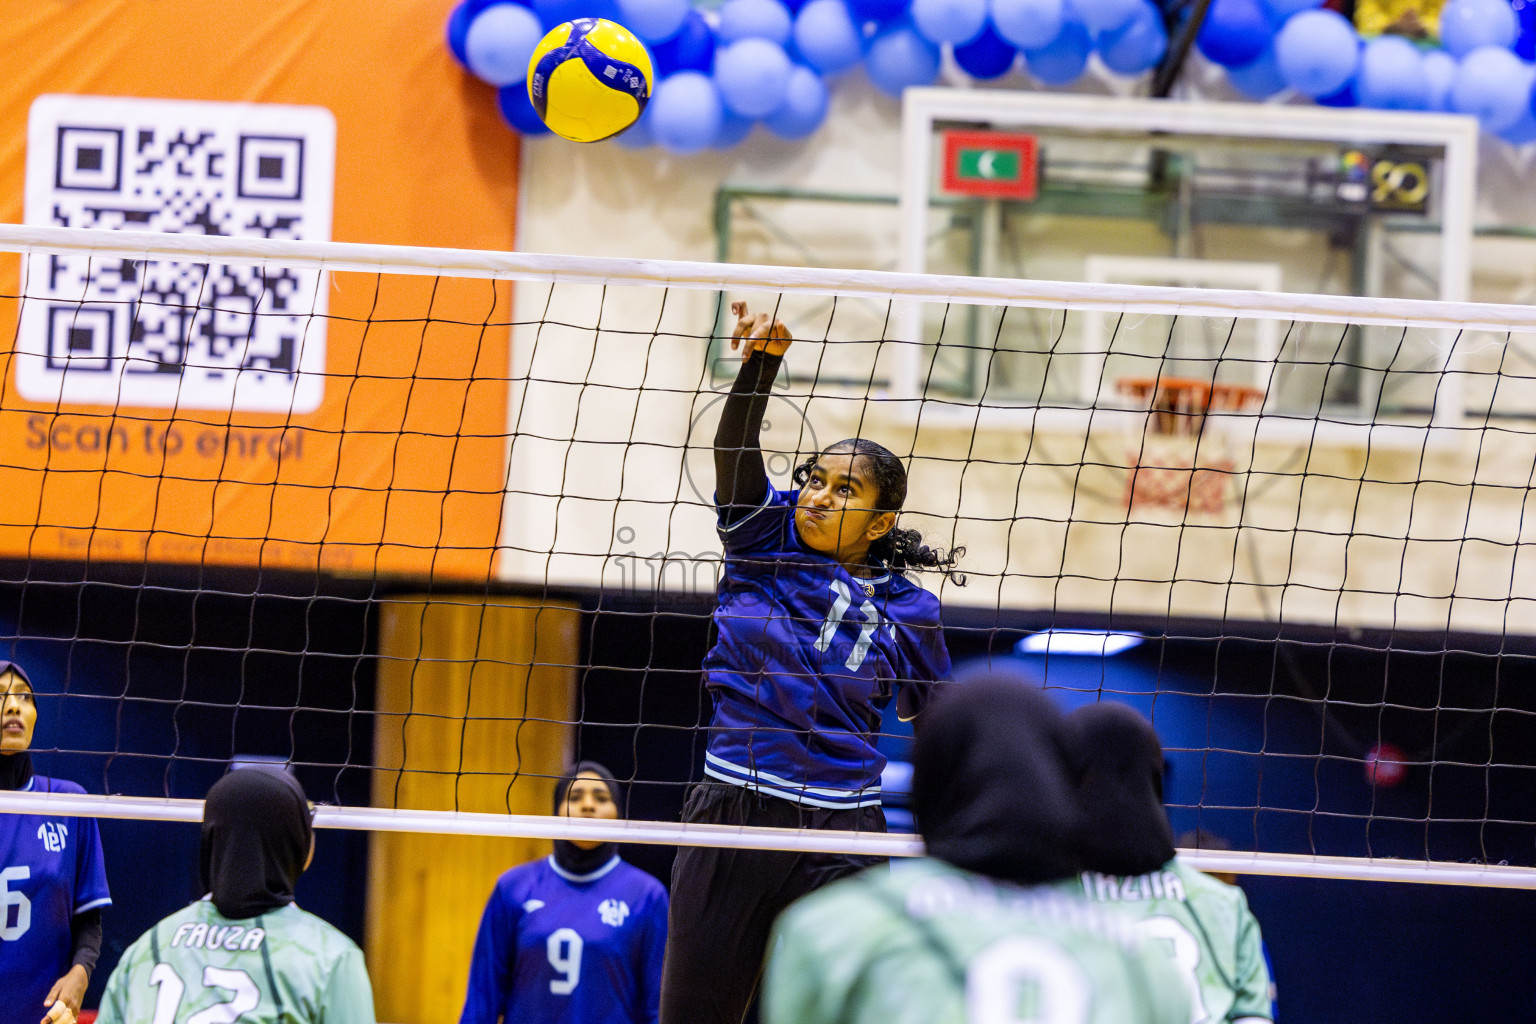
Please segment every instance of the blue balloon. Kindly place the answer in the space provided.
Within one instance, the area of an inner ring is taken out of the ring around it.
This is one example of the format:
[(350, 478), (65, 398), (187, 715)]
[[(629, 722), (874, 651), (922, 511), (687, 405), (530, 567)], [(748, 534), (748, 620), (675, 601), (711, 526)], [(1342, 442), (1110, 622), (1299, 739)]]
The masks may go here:
[(724, 150), (732, 148), (744, 141), (757, 122), (751, 119), (737, 116), (727, 111), (722, 119), (719, 130), (711, 143), (711, 148)]
[(549, 133), (550, 129), (537, 114), (528, 95), (526, 83), (519, 83), (500, 88), (498, 92), (498, 109), (508, 124), (522, 134), (533, 136)]
[(643, 149), (655, 144), (655, 139), (650, 120), (650, 108), (649, 103), (639, 117), (631, 126), (611, 138), (622, 146), (629, 149)]
[(470, 24), (478, 14), (486, 8), (504, 0), (463, 0), (451, 12), (446, 25), (446, 36), (449, 47), (456, 60), (467, 68), (467, 60), (465, 50), (465, 36)]
[(720, 7), (717, 34), (722, 43), (729, 43), (748, 38), (758, 37), (768, 39), (781, 46), (788, 42), (791, 32), (792, 16), (788, 8), (778, 0), (728, 0)]
[(1007, 73), (1016, 63), (1019, 51), (999, 35), (992, 27), (988, 25), (976, 39), (962, 46), (956, 46), (953, 51), (957, 65), (971, 77), (980, 80), (995, 79)]
[(1272, 31), (1266, 11), (1257, 0), (1213, 0), (1196, 38), (1196, 46), (1207, 59), (1225, 67), (1242, 66), (1258, 59), (1270, 41)]
[(1067, 20), (1055, 40), (1043, 48), (1023, 50), (1026, 68), (1037, 80), (1048, 86), (1064, 86), (1076, 81), (1085, 69), (1092, 46), (1092, 39), (1086, 26), (1079, 21)]
[(880, 30), (871, 40), (866, 54), (865, 69), (872, 82), (883, 91), (898, 98), (907, 87), (929, 85), (937, 77), (940, 61), (940, 49), (918, 35), (907, 23), (899, 23)]
[(841, 0), (813, 0), (805, 5), (797, 16), (793, 28), (793, 41), (799, 53), (810, 66), (829, 75), (850, 68), (861, 59), (863, 51), (861, 34), (846, 4)]
[(904, 15), (908, 8), (909, 0), (848, 0), (849, 7), (856, 20), (861, 23), (874, 22), (883, 24)]
[(1508, 0), (1450, 0), (1443, 7), (1440, 17), (1440, 30), (1442, 45), (1453, 57), (1461, 58), (1479, 47), (1492, 46), (1507, 48), (1513, 46), (1519, 35), (1519, 18)]
[(761, 38), (746, 38), (725, 46), (716, 53), (714, 80), (727, 111), (746, 118), (762, 118), (775, 111), (782, 104), (793, 64), (780, 44)]
[(657, 84), (647, 105), (651, 131), (659, 145), (671, 152), (681, 154), (695, 153), (708, 147), (719, 133), (724, 116), (724, 108), (714, 82), (707, 76), (695, 71), (683, 71), (669, 76)]
[(616, 22), (620, 21), (616, 0), (531, 0), (531, 7), (547, 31), (560, 24), (582, 17), (605, 18)]
[(709, 72), (712, 66), (715, 48), (715, 36), (708, 23), (697, 10), (690, 9), (679, 32), (669, 40), (650, 48), (655, 74), (660, 78), (682, 71)]
[(1514, 125), (1529, 104), (1532, 82), (1531, 68), (1505, 47), (1490, 45), (1477, 48), (1462, 58), (1450, 90), (1450, 104), (1453, 111), (1475, 115), (1485, 131), (1496, 134)]
[(1272, 24), (1279, 25), (1293, 15), (1302, 11), (1316, 8), (1322, 6), (1324, 0), (1261, 0), (1262, 4), (1268, 13)]
[(620, 22), (642, 40), (647, 43), (662, 43), (672, 38), (682, 29), (690, 9), (689, 0), (615, 0)]
[(1513, 145), (1522, 146), (1536, 141), (1536, 114), (1528, 104), (1513, 124), (1497, 133), (1498, 137)]
[(825, 119), (829, 103), (828, 90), (821, 77), (808, 67), (798, 65), (793, 69), (785, 94), (785, 102), (778, 110), (765, 119), (764, 123), (769, 130), (782, 138), (794, 140), (804, 138), (816, 130)]
[(1123, 75), (1137, 75), (1157, 66), (1166, 52), (1169, 42), (1161, 11), (1146, 0), (1142, 1), (1127, 23), (1120, 28), (1099, 37), (1098, 44), (1101, 60), (1110, 70)]
[(1514, 0), (1511, 5), (1516, 11), (1519, 24), (1519, 32), (1513, 49), (1516, 54), (1527, 61), (1536, 60), (1536, 7), (1528, 0)]
[(1037, 49), (1047, 46), (1059, 35), (1066, 18), (1064, 0), (989, 0), (992, 23), (1002, 38), (1022, 50)]
[(1315, 98), (1334, 94), (1354, 77), (1359, 61), (1359, 40), (1352, 23), (1333, 10), (1309, 10), (1296, 14), (1288, 20), (1276, 35), (1273, 46), (1278, 64), (1287, 84), (1306, 95)]
[(1132, 18), (1136, 16), (1143, 0), (1075, 0), (1073, 7), (1092, 35), (1116, 31), (1126, 26)]
[(1428, 97), (1426, 109), (1432, 111), (1450, 111), (1450, 91), (1458, 66), (1457, 60), (1442, 50), (1434, 50), (1421, 54), (1421, 69), (1425, 78)]
[(912, 0), (911, 14), (914, 27), (925, 38), (932, 42), (962, 45), (978, 37), (987, 24), (987, 0)]
[(1286, 89), (1286, 82), (1278, 65), (1273, 48), (1269, 45), (1256, 61), (1228, 70), (1229, 80), (1236, 89), (1248, 98), (1259, 100), (1266, 99)]
[(471, 23), (465, 37), (466, 65), (476, 76), (494, 86), (501, 87), (525, 82), (528, 74), (528, 64), (537, 45), (545, 33), (538, 19), (529, 8), (513, 3), (498, 3), (484, 9)]
[(1318, 97), (1314, 100), (1318, 105), (1337, 108), (1356, 107), (1359, 103), (1355, 80), (1352, 78), (1341, 87), (1328, 95)]
[(1360, 106), (1398, 110), (1428, 110), (1431, 99), (1429, 85), (1418, 48), (1404, 38), (1397, 36), (1383, 36), (1367, 41), (1361, 52), (1360, 65), (1356, 78)]

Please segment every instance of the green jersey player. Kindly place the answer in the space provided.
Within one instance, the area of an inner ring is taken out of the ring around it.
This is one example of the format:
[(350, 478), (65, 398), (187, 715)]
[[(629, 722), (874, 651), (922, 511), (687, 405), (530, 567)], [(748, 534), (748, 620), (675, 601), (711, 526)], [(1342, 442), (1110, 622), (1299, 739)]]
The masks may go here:
[(1026, 1020), (1049, 1024), (1188, 1024), (1188, 997), (1163, 951), (1143, 944), (1126, 923), (1079, 899), (1064, 896), (1050, 885), (1076, 873), (1075, 841), (1079, 820), (1060, 746), (1061, 715), (1027, 679), (972, 676), (949, 689), (928, 709), (914, 749), (914, 807), (932, 857), (855, 876), (802, 899), (779, 919), (767, 967), (763, 1005), (766, 1024), (999, 1024)]
[(249, 767), (226, 775), (208, 791), (202, 835), (201, 870), (210, 895), (159, 922), (126, 950), (108, 982), (98, 1017), (99, 1024), (187, 1024), (218, 1021), (245, 1024), (374, 1024), (372, 992), (360, 949), (338, 929), (293, 905), (293, 886), (312, 853), (311, 811), (298, 782), (285, 772)]
[(1152, 724), (1130, 707), (1110, 702), (1083, 707), (1069, 719), (1080, 802), (1085, 815), (1083, 855), (1090, 870), (1062, 886), (1068, 893), (1119, 909), (1144, 936), (1166, 945), (1181, 973), (1193, 1005), (1189, 1024), (1266, 1024), (1273, 1019), (1269, 973), (1258, 924), (1241, 889), (1200, 872), (1177, 859), (1162, 796), (1163, 751)]

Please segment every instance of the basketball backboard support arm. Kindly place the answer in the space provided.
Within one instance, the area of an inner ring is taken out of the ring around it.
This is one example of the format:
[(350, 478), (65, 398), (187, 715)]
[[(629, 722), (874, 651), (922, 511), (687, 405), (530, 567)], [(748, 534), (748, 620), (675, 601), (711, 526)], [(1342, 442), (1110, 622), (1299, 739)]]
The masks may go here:
[[(944, 122), (979, 123), (1014, 130), (1070, 129), (1074, 131), (1140, 132), (1370, 145), (1427, 145), (1443, 147), (1441, 195), (1441, 268), (1438, 299), (1465, 302), (1470, 292), (1471, 254), (1477, 173), (1478, 126), (1475, 118), (1463, 115), (1262, 104), (1088, 96), (994, 90), (915, 88), (903, 93), (903, 144), (899, 202), (899, 270), (918, 274), (926, 270), (926, 228), (931, 190), (935, 124)], [(1457, 373), (1442, 373), (1432, 422), (1438, 426), (1460, 422), (1463, 407)], [(902, 346), (906, 364), (893, 368), (892, 397), (920, 398), (918, 346)], [(916, 308), (900, 310), (902, 336), (918, 339), (923, 329)], [(1455, 340), (1447, 338), (1447, 354)]]

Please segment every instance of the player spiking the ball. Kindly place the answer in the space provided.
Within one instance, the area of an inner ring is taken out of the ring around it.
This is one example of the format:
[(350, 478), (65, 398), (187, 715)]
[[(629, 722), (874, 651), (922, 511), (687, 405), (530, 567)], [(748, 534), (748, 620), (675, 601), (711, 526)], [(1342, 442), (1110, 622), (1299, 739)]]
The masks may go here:
[[(911, 568), (953, 572), (956, 557), (925, 546), (918, 532), (896, 525), (907, 494), (907, 474), (899, 457), (864, 437), (842, 440), (802, 463), (793, 473), (794, 490), (779, 490), (768, 483), (759, 435), (772, 385), (792, 338), (782, 321), (736, 302), (732, 344), (746, 356), (722, 412), (715, 439), (716, 504), (725, 560), (714, 618), (718, 639), (702, 666), (714, 704), (702, 781), (692, 787), (683, 814), (684, 822), (884, 832), (879, 783), (885, 760), (874, 745), (881, 709), (895, 696), (900, 717), (910, 720), (922, 710), (935, 683), (951, 675), (936, 596), (906, 577)], [(797, 897), (876, 861), (850, 856), (683, 847), (675, 862), (661, 1010), (662, 1024), (738, 1024), (752, 1001), (773, 919)]]
[(1086, 819), (1081, 847), (1088, 870), (1064, 885), (1068, 891), (1114, 907), (1133, 918), (1142, 934), (1169, 947), (1193, 1002), (1192, 1024), (1269, 1024), (1273, 1017), (1270, 977), (1259, 927), (1242, 890), (1192, 868), (1177, 857), (1163, 799), (1163, 749), (1154, 727), (1134, 709), (1111, 701), (1083, 707), (1070, 716), (1068, 732), (1079, 800)]

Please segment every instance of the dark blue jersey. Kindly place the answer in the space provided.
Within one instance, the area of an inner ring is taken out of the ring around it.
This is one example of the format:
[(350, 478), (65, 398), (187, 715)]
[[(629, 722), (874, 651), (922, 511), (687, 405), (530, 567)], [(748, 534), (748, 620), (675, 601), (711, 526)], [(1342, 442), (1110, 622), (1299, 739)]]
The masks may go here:
[(715, 701), (704, 770), (711, 777), (811, 806), (840, 809), (879, 804), (884, 757), (873, 745), (881, 710), (896, 694), (900, 718), (911, 719), (923, 708), (934, 682), (950, 676), (950, 662), (941, 631), (938, 598), (899, 574), (855, 577), (835, 559), (807, 550), (799, 541), (793, 519), (798, 492), (770, 489), (762, 507), (720, 531), (726, 557), (714, 618), (719, 638), (703, 664)]
[(474, 949), (461, 1024), (536, 1021), (542, 1024), (605, 1022), (616, 1024), (655, 1024), (658, 1016), (660, 984), (667, 926), (667, 895), (659, 881), (615, 856), (608, 864), (587, 875), (573, 875), (559, 867), (552, 856), (513, 868), (501, 875), (484, 911)]
[[(110, 904), (103, 853), (95, 819), (43, 814), (0, 814), (0, 938), (0, 1024), (37, 1024), (44, 1014), (43, 1000), (55, 982), (70, 970), (73, 948), (71, 921), (76, 914)], [(71, 782), (33, 775), (25, 790), (40, 792), (84, 793), (81, 787)]]

